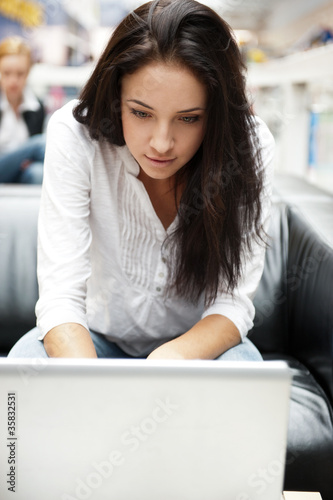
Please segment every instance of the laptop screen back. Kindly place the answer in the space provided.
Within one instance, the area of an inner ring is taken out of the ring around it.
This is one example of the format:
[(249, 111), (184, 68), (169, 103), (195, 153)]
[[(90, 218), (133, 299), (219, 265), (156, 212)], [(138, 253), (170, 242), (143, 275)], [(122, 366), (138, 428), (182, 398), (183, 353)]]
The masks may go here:
[(8, 360), (0, 361), (0, 466), (1, 474), (0, 499), (98, 500), (280, 500), (282, 491), (286, 444), (290, 379), (290, 372), (284, 363), (233, 363), (213, 361), (151, 362), (144, 360)]

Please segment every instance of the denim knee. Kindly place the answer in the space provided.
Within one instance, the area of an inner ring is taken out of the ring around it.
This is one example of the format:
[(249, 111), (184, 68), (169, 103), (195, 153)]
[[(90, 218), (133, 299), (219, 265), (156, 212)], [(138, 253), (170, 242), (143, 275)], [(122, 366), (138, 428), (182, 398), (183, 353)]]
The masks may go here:
[(30, 144), (33, 148), (33, 153), (31, 157), (34, 161), (38, 162), (42, 162), (44, 161), (46, 142), (46, 135), (44, 134), (39, 134), (32, 136), (29, 140)]
[(23, 184), (31, 184), (38, 185), (42, 184), (43, 178), (43, 163), (39, 162), (35, 162), (30, 164), (27, 168), (20, 173), (18, 177), (17, 182)]
[(13, 358), (47, 358), (48, 356), (45, 350), (43, 342), (38, 339), (40, 332), (37, 327), (21, 337), (9, 352), (8, 357)]
[(246, 337), (241, 343), (234, 347), (228, 350), (216, 359), (224, 361), (264, 361), (260, 353), (254, 344)]

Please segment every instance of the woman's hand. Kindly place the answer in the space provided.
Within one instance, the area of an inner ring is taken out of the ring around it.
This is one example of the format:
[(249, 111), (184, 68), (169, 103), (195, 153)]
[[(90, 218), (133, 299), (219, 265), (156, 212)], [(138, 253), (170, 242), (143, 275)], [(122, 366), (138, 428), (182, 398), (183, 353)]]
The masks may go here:
[(221, 315), (216, 314), (207, 316), (194, 325), (190, 330), (176, 338), (162, 345), (156, 349), (149, 355), (147, 359), (215, 359), (224, 352), (240, 343), (241, 339), (239, 332), (237, 328), (232, 321)]
[(183, 355), (179, 352), (177, 350), (171, 341), (164, 344), (152, 351), (147, 358), (148, 359), (168, 359), (181, 360), (185, 359)]

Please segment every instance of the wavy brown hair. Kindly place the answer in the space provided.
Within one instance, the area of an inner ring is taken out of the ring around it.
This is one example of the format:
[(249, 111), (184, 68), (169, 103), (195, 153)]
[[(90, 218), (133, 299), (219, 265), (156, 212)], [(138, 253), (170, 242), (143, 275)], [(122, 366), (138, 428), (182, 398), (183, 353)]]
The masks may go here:
[(191, 70), (206, 87), (208, 96), (206, 133), (202, 144), (194, 158), (177, 173), (175, 195), (180, 182), (185, 185), (178, 208), (178, 226), (165, 243), (171, 249), (169, 287), (174, 288), (179, 295), (195, 303), (204, 294), (205, 304), (210, 304), (220, 291), (233, 291), (242, 275), (242, 258), (245, 251), (251, 251), (251, 243), (256, 239), (262, 239), (260, 194), (262, 190), (261, 156), (255, 133), (255, 124), (245, 90), (244, 67), (241, 55), (229, 25), (211, 9), (193, 0), (157, 0), (143, 5), (127, 16), (115, 30), (81, 94), (79, 103), (74, 110), (75, 119), (87, 126), (91, 137), (97, 140), (107, 139), (112, 144), (121, 146), (125, 144), (122, 129), (120, 105), (122, 77), (154, 61), (180, 64)]

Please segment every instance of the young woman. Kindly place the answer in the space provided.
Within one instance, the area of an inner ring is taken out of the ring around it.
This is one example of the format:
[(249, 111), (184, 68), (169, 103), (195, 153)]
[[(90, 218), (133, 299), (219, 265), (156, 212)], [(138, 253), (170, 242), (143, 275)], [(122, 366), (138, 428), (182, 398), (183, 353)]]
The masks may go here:
[(30, 47), (20, 38), (15, 36), (4, 39), (0, 44), (0, 183), (16, 183), (41, 184), (43, 175), (43, 165), (45, 150), (45, 138), (42, 134), (45, 114), (43, 105), (26, 85), (32, 62)]
[(273, 139), (265, 124), (253, 115), (246, 96), (242, 59), (230, 28), (213, 10), (192, 0), (159, 0), (145, 4), (126, 17), (116, 29), (78, 101), (70, 103), (53, 115), (49, 124), (45, 169), (39, 224), (39, 246), (38, 269), (40, 296), (36, 307), (38, 327), (23, 337), (11, 351), (10, 356), (93, 357), (147, 357), (151, 359), (261, 359), (260, 354), (246, 337), (254, 316), (253, 297), (262, 274), (265, 250), (264, 238), (269, 218), (273, 151)]

